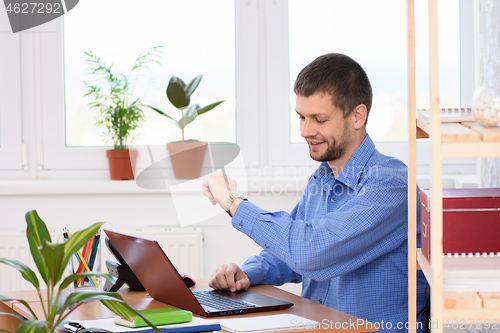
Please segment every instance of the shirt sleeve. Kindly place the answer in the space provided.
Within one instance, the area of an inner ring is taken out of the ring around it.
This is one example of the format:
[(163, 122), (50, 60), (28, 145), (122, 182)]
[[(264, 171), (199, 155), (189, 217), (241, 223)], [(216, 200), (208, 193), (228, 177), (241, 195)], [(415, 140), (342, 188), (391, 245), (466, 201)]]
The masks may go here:
[[(247, 201), (240, 203), (232, 221), (233, 226), (250, 237), (268, 253), (285, 263), (290, 269), (301, 275), (317, 281), (322, 281), (351, 272), (364, 265), (375, 260), (380, 256), (397, 248), (407, 239), (407, 184), (396, 177), (380, 177), (368, 184), (361, 186), (354, 196), (339, 208), (325, 214), (310, 215), (306, 221), (300, 213), (301, 207), (294, 209), (296, 216), (283, 212), (268, 212)], [(304, 203), (306, 191), (298, 206)]]
[[(241, 268), (248, 276), (251, 285), (267, 284), (276, 285), (282, 285), (289, 282), (295, 283), (299, 283), (302, 281), (302, 277), (291, 269), (286, 263), (278, 259), (271, 254), (264, 250), (257, 256), (253, 256), (245, 261)], [(299, 207), (301, 206), (299, 202), (294, 208), (290, 214), (291, 217), (296, 217), (301, 214)]]
[(247, 275), (252, 286), (261, 284), (282, 285), (288, 282), (299, 283), (302, 281), (302, 277), (294, 271), (285, 263), (264, 250), (257, 256), (253, 256), (245, 261), (241, 268)]

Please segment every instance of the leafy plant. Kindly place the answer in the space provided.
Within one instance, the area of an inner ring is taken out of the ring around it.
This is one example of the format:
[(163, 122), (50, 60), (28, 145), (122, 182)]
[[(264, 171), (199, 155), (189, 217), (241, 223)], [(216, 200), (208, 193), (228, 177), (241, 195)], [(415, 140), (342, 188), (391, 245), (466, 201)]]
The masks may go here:
[(86, 62), (88, 66), (90, 75), (98, 76), (97, 79), (89, 83), (84, 81), (84, 85), (89, 89), (85, 96), (94, 96), (94, 100), (88, 104), (93, 109), (97, 109), (99, 113), (95, 125), (104, 125), (108, 131), (103, 133), (106, 138), (105, 142), (112, 141), (115, 150), (126, 150), (128, 145), (135, 139), (133, 133), (144, 119), (143, 105), (139, 98), (133, 99), (130, 87), (131, 76), (139, 69), (151, 63), (155, 63), (160, 64), (158, 59), (161, 59), (161, 46), (151, 48), (148, 52), (140, 54), (135, 61), (130, 72), (126, 75), (119, 73), (114, 73), (112, 70), (113, 65), (108, 66), (97, 56), (90, 49), (84, 53), (87, 57)]
[[(116, 314), (128, 319), (138, 315), (146, 321), (157, 333), (162, 332), (141, 314), (125, 302), (120, 295), (116, 293), (97, 291), (76, 291), (67, 295), (63, 290), (77, 279), (93, 276), (101, 276), (111, 281), (112, 277), (108, 274), (96, 272), (87, 272), (79, 274), (73, 274), (63, 278), (63, 272), (71, 257), (91, 239), (100, 228), (103, 223), (96, 223), (85, 229), (77, 232), (67, 241), (61, 244), (52, 243), (50, 235), (45, 224), (40, 218), (35, 210), (26, 213), (27, 231), (27, 236), (32, 256), (42, 279), (46, 286), (46, 301), (43, 300), (40, 282), (33, 270), (19, 261), (0, 258), (0, 263), (8, 265), (18, 270), (24, 279), (34, 286), (38, 294), (42, 306), (44, 319), (38, 317), (27, 302), (21, 299), (15, 299), (0, 295), (0, 301), (20, 301), (28, 310), (35, 320), (24, 320), (17, 329), (15, 333), (36, 333), (55, 332), (55, 328), (66, 319), (69, 314), (83, 304), (98, 300)], [(7, 315), (16, 317), (23, 320), (21, 316), (14, 314), (0, 312), (0, 315)], [(8, 332), (1, 329), (0, 332)]]
[(153, 110), (172, 121), (177, 127), (181, 129), (182, 135), (182, 141), (185, 141), (185, 127), (196, 119), (200, 115), (206, 113), (225, 101), (219, 101), (200, 108), (199, 104), (190, 105), (191, 100), (191, 96), (197, 88), (202, 79), (203, 75), (199, 75), (186, 85), (183, 80), (175, 76), (172, 76), (168, 84), (166, 91), (167, 98), (173, 106), (181, 111), (181, 118), (177, 120), (166, 113), (154, 107), (147, 105)]

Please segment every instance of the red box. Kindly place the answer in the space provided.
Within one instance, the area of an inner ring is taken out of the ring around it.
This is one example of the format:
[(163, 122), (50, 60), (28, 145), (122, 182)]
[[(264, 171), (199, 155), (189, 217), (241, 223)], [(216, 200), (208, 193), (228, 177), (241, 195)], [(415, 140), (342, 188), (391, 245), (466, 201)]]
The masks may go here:
[[(500, 252), (500, 188), (466, 188), (464, 189), (443, 189), (443, 254), (483, 253)], [(430, 189), (421, 189), (419, 196), (421, 207), (421, 244), (422, 252), (430, 263), (431, 257), (431, 236), (430, 232), (431, 228), (430, 214), (431, 208), (431, 194)]]

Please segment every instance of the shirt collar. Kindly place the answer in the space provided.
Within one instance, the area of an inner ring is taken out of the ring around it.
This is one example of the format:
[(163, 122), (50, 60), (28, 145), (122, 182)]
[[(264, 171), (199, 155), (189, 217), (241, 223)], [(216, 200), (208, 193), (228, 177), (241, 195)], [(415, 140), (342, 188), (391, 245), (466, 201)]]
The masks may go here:
[[(367, 134), (364, 140), (352, 155), (339, 174), (337, 175), (336, 180), (341, 182), (352, 189), (355, 189), (363, 172), (367, 162), (375, 150), (375, 145), (368, 134)], [(327, 162), (322, 162), (316, 171), (312, 175), (318, 182), (323, 183), (333, 179), (335, 180), (331, 169)]]

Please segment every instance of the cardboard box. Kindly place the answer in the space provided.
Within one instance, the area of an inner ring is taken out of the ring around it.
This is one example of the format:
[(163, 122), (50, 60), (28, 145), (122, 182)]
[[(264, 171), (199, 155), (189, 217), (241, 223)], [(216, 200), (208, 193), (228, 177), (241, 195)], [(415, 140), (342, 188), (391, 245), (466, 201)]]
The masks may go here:
[[(443, 189), (443, 254), (453, 254), (487, 254), (500, 252), (500, 188), (467, 188), (463, 189)], [(431, 239), (431, 189), (421, 189), (419, 196), (421, 207), (421, 244), (422, 252), (430, 263)]]

